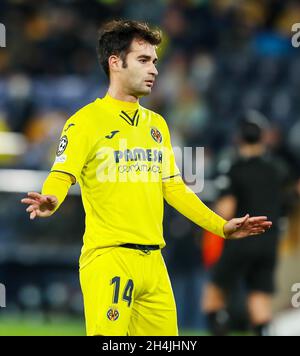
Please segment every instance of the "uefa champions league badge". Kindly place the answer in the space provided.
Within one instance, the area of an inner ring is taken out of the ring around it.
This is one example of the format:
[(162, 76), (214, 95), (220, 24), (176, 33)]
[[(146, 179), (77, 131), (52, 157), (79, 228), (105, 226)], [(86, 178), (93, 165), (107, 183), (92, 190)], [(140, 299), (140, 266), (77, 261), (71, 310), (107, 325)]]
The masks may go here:
[(112, 307), (112, 308), (109, 309), (107, 313), (107, 316), (110, 321), (116, 321), (119, 317), (119, 313), (117, 309)]
[(56, 154), (57, 156), (61, 156), (65, 150), (68, 144), (68, 141), (67, 136), (64, 135), (60, 140), (59, 143)]
[(157, 128), (153, 127), (151, 129), (151, 135), (152, 137), (157, 143), (161, 143), (162, 141), (162, 136), (160, 132)]

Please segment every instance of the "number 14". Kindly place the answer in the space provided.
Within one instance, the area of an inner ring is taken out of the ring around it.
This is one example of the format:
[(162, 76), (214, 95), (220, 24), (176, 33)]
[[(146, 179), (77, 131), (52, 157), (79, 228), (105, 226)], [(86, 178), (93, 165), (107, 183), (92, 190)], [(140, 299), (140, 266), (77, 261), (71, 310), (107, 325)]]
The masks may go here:
[[(128, 307), (130, 307), (132, 300), (132, 294), (134, 286), (134, 284), (132, 280), (130, 278), (127, 282), (123, 293), (122, 300), (126, 301), (128, 305)], [(114, 285), (113, 299), (113, 303), (116, 304), (117, 304), (119, 300), (120, 284), (120, 277), (116, 276), (111, 281), (111, 285)]]

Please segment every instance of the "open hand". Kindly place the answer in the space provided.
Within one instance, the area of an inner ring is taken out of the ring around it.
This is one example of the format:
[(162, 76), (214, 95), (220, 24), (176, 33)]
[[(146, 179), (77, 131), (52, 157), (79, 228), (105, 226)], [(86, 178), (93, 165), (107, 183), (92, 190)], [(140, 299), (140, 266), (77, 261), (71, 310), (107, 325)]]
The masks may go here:
[(272, 222), (267, 220), (269, 219), (265, 216), (251, 217), (248, 214), (241, 218), (235, 218), (228, 221), (224, 226), (224, 232), (226, 239), (238, 239), (243, 238), (249, 236), (258, 235), (263, 233), (272, 226)]
[(42, 195), (38, 193), (34, 192), (28, 192), (28, 197), (21, 200), (22, 204), (27, 204), (28, 206), (26, 210), (30, 215), (30, 219), (32, 220), (36, 217), (48, 217), (52, 215), (58, 203), (56, 196), (52, 195)]

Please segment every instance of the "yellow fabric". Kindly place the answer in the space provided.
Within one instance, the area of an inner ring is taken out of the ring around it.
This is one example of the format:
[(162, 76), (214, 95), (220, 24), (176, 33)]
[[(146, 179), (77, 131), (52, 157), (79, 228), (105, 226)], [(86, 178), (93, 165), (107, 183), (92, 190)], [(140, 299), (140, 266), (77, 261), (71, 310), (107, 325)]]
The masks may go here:
[[(176, 194), (177, 188), (171, 192), (166, 186), (181, 174), (176, 165), (167, 124), (161, 116), (143, 107), (137, 103), (122, 102), (107, 95), (102, 99), (97, 99), (92, 103), (84, 107), (69, 119), (64, 126), (52, 171), (58, 171), (70, 174), (77, 180), (81, 188), (82, 198), (86, 214), (86, 228), (80, 262), (81, 269), (108, 248), (125, 243), (150, 244), (158, 244), (162, 249), (165, 245), (162, 226), (163, 216), (163, 200), (164, 194), (172, 206), (181, 207), (173, 200), (178, 198), (184, 205), (183, 210), (195, 221), (213, 231), (217, 230), (220, 234), (224, 224), (222, 220), (206, 210), (199, 202), (192, 198), (188, 199), (197, 207), (192, 206), (186, 207), (186, 203)], [(195, 211), (192, 216), (188, 210)], [(197, 215), (196, 208), (201, 208)], [(205, 212), (203, 220), (201, 214)]]
[(167, 271), (160, 250), (151, 251), (148, 255), (141, 251), (119, 247), (115, 247), (95, 259), (85, 267), (80, 270), (80, 281), (83, 295), (86, 324), (86, 332), (88, 336), (102, 335), (107, 336), (178, 336), (176, 306)]
[(72, 183), (72, 178), (69, 174), (58, 172), (51, 172), (46, 179), (43, 185), (42, 192), (43, 195), (55, 195), (58, 200), (58, 204), (52, 214), (57, 210), (64, 200)]
[(209, 231), (224, 238), (224, 233), (223, 228), (227, 221), (215, 213), (206, 206), (188, 186), (187, 188), (180, 175), (167, 183), (163, 184), (163, 193), (165, 198), (169, 205), (173, 206), (177, 210), (196, 224)]

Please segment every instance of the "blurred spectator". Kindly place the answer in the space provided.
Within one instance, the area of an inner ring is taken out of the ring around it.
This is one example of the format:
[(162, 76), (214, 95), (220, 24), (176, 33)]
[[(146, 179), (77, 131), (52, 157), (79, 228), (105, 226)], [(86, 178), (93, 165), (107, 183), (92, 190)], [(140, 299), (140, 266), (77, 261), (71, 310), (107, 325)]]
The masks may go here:
[(179, 95), (177, 100), (169, 111), (168, 116), (172, 134), (174, 132), (182, 137), (182, 143), (183, 147), (187, 147), (201, 145), (203, 144), (205, 127), (209, 118), (209, 112), (206, 103), (200, 97), (192, 85), (183, 83), (179, 89)]
[(28, 123), (25, 130), (25, 134), (29, 143), (29, 147), (28, 151), (22, 158), (19, 163), (22, 168), (33, 169), (39, 169), (48, 170), (53, 163), (53, 157), (55, 157), (55, 153), (57, 146), (57, 140), (60, 135), (62, 127), (67, 119), (67, 115), (65, 113), (57, 112), (52, 112), (39, 116), (33, 117)]
[(265, 236), (259, 238), (255, 237), (244, 240), (225, 241), (224, 249), (219, 261), (213, 267), (211, 281), (205, 288), (203, 300), (203, 310), (207, 313), (211, 332), (216, 335), (225, 335), (233, 326), (228, 309), (228, 303), (233, 293), (235, 293), (241, 285), (245, 288), (247, 297), (247, 307), (251, 324), (256, 335), (264, 335), (265, 329), (272, 318), (271, 305), (271, 297), (274, 292), (274, 271), (275, 267), (279, 234), (279, 219), (281, 215), (282, 201), (282, 187), (285, 181), (284, 177), (276, 165), (276, 161), (271, 160), (266, 157), (266, 149), (263, 143), (263, 128), (246, 114), (239, 131), (239, 152), (240, 156), (227, 174), (228, 184), (227, 188), (223, 190), (222, 195), (218, 201), (216, 210), (225, 218), (229, 219), (236, 215), (243, 216), (247, 213), (251, 215), (266, 215), (273, 223), (272, 229), (266, 232)]

